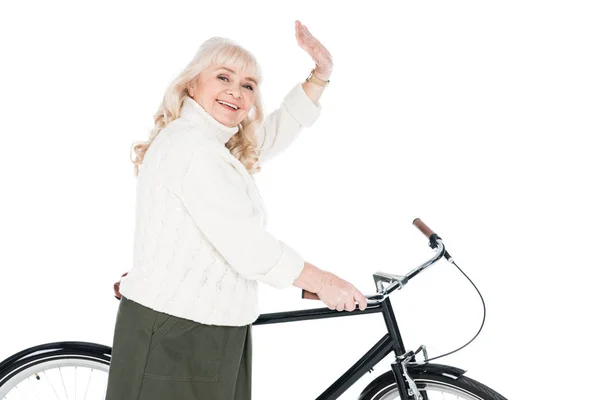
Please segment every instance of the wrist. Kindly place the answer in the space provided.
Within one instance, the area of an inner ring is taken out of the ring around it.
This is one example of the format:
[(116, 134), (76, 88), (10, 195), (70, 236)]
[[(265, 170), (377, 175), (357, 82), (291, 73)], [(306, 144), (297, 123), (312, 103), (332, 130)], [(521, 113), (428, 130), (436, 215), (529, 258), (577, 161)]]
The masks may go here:
[(321, 292), (325, 284), (325, 272), (317, 267), (305, 261), (304, 267), (299, 276), (294, 282), (293, 285), (301, 288), (313, 293)]
[(312, 83), (322, 87), (326, 87), (329, 83), (329, 78), (330, 74), (323, 73), (319, 73), (316, 69), (311, 70), (311, 71), (308, 77), (306, 78), (306, 82), (312, 82)]
[(328, 72), (319, 70), (320, 69), (315, 68), (313, 74), (315, 77), (321, 80), (325, 81), (329, 81), (331, 76), (331, 71)]

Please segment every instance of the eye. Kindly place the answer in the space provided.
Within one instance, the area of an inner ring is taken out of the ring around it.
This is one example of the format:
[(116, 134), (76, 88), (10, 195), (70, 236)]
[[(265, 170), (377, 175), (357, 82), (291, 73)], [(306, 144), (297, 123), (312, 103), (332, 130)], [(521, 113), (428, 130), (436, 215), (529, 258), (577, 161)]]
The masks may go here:
[(254, 91), (254, 89), (252, 85), (246, 84), (248, 85), (244, 85), (244, 89), (245, 88), (251, 91)]
[(229, 79), (225, 76), (221, 75), (220, 74), (217, 78), (223, 81), (227, 82), (228, 80)]

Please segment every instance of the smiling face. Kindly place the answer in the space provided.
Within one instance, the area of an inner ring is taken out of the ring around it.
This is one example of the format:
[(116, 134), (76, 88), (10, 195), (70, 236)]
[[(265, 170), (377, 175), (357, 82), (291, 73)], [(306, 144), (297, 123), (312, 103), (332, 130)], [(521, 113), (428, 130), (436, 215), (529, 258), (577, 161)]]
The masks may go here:
[(254, 105), (258, 87), (256, 79), (237, 67), (229, 65), (211, 65), (198, 75), (188, 88), (188, 92), (193, 99), (218, 122), (229, 127), (234, 127), (244, 120)]

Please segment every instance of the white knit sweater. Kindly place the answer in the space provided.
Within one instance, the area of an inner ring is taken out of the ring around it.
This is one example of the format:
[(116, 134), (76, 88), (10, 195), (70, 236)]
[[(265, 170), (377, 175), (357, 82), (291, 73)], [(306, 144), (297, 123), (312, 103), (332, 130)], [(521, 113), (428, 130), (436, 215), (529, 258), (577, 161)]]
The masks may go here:
[[(242, 164), (230, 153), (225, 144), (239, 129), (224, 126), (210, 116), (198, 103), (189, 97), (184, 100), (181, 117), (168, 124), (159, 134), (147, 151), (140, 169), (137, 184), (136, 217), (133, 267), (121, 283), (120, 290), (125, 297), (154, 310), (206, 324), (240, 326), (252, 323), (259, 315), (257, 303), (257, 280), (278, 288), (290, 287), (300, 273), (305, 262), (299, 254), (265, 230), (266, 216), (262, 201), (253, 178)], [(310, 100), (299, 83), (285, 98), (280, 108), (267, 117), (261, 129), (257, 131), (258, 143), (264, 143), (261, 164), (288, 147), (303, 128), (311, 125), (319, 115), (320, 107)]]

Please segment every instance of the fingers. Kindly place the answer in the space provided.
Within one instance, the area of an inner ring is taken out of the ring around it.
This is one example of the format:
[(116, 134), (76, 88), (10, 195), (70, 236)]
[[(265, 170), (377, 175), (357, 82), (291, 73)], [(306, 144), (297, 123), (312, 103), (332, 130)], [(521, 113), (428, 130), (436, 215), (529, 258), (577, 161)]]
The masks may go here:
[(348, 295), (344, 304), (344, 309), (349, 312), (356, 310), (356, 304), (358, 300), (359, 305), (359, 309), (362, 310), (366, 309), (366, 304), (367, 306), (366, 300), (362, 294), (354, 287), (351, 285), (351, 290), (349, 290)]
[(301, 47), (308, 52), (315, 49), (320, 44), (317, 39), (312, 36), (312, 35), (304, 25), (300, 23), (297, 19), (295, 22), (296, 38)]
[(366, 298), (359, 290), (352, 286), (352, 290), (344, 305), (344, 309), (350, 312), (356, 310), (357, 304), (358, 302), (358, 308), (363, 312), (368, 306)]
[(332, 310), (336, 309), (336, 305), (333, 303), (327, 300), (326, 298), (319, 296), (322, 302), (326, 305), (328, 309)]
[(310, 33), (308, 31), (308, 30), (305, 25), (304, 25), (298, 20), (296, 20), (295, 23), (295, 27), (297, 32), (300, 31), (306, 34), (310, 35)]
[(342, 289), (339, 294), (336, 304), (336, 310), (341, 312), (347, 309), (348, 297), (348, 293), (343, 289)]
[(353, 294), (351, 300), (347, 301), (345, 305), (345, 310), (348, 311), (354, 311), (356, 308), (357, 302), (358, 304), (358, 308), (362, 311), (364, 311), (367, 307), (367, 301), (365, 297), (358, 289), (354, 288)]
[(305, 29), (304, 29), (302, 23), (301, 25), (300, 21), (296, 20), (295, 25), (295, 31), (296, 37), (299, 42), (305, 42), (307, 34)]
[(114, 292), (116, 297), (119, 299), (121, 298), (120, 287), (120, 282), (121, 281), (117, 282), (113, 285)]
[(367, 301), (365, 297), (361, 292), (356, 289), (355, 295), (354, 297), (358, 303), (359, 307), (360, 310), (363, 311), (367, 308)]
[(344, 307), (346, 311), (351, 312), (355, 310), (356, 308), (356, 304), (353, 297), (345, 303), (345, 307)]
[(338, 312), (347, 311), (353, 311), (355, 308), (355, 304), (354, 300), (351, 300), (353, 296), (343, 295), (339, 295), (331, 305), (328, 305), (328, 308), (332, 310), (337, 310)]
[(333, 310), (337, 309), (336, 308), (336, 303), (331, 301), (328, 296), (324, 295), (320, 296), (319, 296), (322, 302), (326, 305), (328, 309)]
[[(118, 280), (120, 281), (114, 283), (113, 288), (115, 293), (115, 297), (119, 299), (121, 299), (120, 286), (121, 280)], [(128, 275), (128, 272), (124, 272), (126, 273), (122, 274), (121, 278), (124, 277)]]
[(300, 23), (297, 19), (295, 22), (295, 36), (298, 43), (301, 44), (301, 38), (302, 28)]
[(322, 45), (320, 41), (315, 38), (310, 32), (306, 26), (302, 24), (299, 20), (296, 20), (295, 23), (296, 37), (300, 45), (300, 43), (306, 46), (305, 50), (311, 49), (314, 53), (318, 50), (321, 54), (331, 58), (331, 55), (326, 48)]

